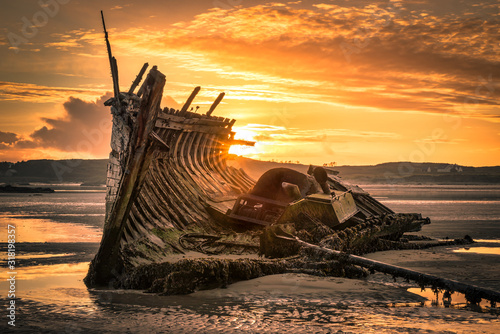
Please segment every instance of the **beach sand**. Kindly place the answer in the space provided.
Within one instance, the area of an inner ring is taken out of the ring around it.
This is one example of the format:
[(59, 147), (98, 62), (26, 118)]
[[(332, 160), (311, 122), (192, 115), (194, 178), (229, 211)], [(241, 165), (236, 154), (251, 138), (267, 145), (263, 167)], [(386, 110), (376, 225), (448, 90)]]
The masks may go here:
[[(409, 284), (399, 279), (395, 283), (391, 277), (381, 274), (374, 274), (363, 280), (329, 277), (318, 277), (302, 274), (288, 274), (268, 276), (232, 284), (228, 288), (200, 291), (184, 296), (159, 296), (138, 291), (122, 290), (87, 290), (82, 282), (86, 267), (83, 262), (81, 270), (67, 269), (74, 274), (65, 277), (65, 284), (61, 284), (60, 279), (64, 278), (64, 271), (57, 273), (57, 277), (48, 273), (40, 274), (24, 285), (18, 305), (17, 325), (14, 332), (19, 333), (45, 332), (74, 333), (231, 333), (239, 332), (262, 333), (497, 333), (500, 326), (499, 314), (485, 308), (467, 308), (458, 295), (454, 297), (454, 305), (450, 308), (432, 304), (428, 299), (406, 290), (413, 287), (412, 292), (421, 292), (415, 284)], [(368, 258), (500, 291), (500, 278), (498, 274), (498, 255), (473, 253), (474, 249), (497, 251), (499, 244), (491, 243), (476, 243), (466, 252), (456, 252), (461, 247), (438, 247), (422, 250), (390, 251), (367, 254)], [(434, 299), (432, 293), (425, 292), (430, 299)]]

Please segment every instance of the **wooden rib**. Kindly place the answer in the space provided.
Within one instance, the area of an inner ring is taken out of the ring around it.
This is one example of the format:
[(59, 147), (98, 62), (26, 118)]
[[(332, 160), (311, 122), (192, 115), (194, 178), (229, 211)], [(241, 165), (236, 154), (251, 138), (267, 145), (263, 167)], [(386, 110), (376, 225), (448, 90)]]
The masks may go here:
[(196, 132), (193, 135), (193, 140), (188, 147), (186, 154), (187, 164), (192, 168), (194, 173), (200, 178), (203, 179), (204, 184), (206, 184), (210, 187), (211, 193), (215, 193), (218, 191), (216, 186), (214, 186), (202, 171), (201, 171), (197, 157), (197, 155), (200, 149), (200, 140), (203, 134)]
[[(199, 193), (204, 195), (204, 197), (208, 197), (205, 186), (199, 179), (197, 174), (193, 172), (189, 173), (184, 160), (183, 154), (181, 149), (182, 145), (177, 144), (176, 154), (175, 155), (176, 159), (174, 162), (176, 166), (175, 170), (182, 175), (188, 180), (192, 180), (192, 183), (188, 181), (193, 187), (197, 189)], [(183, 132), (182, 135), (186, 136)]]
[(218, 150), (216, 149), (215, 153), (212, 157), (213, 162), (212, 164), (215, 169), (222, 178), (227, 181), (227, 183), (234, 186), (234, 181), (225, 171), (222, 166), (220, 162), (220, 156), (221, 154), (219, 153), (220, 149)]
[[(229, 182), (235, 190), (236, 190), (240, 193), (245, 189), (248, 187), (242, 183), (241, 184), (241, 180), (240, 180), (232, 174), (230, 173), (228, 168), (224, 163), (224, 168), (219, 164), (214, 164), (219, 167), (220, 172), (221, 176), (225, 177), (226, 180), (229, 180)], [(221, 149), (217, 150), (221, 152)], [(224, 150), (222, 153), (224, 154)]]
[(159, 177), (158, 183), (165, 186), (165, 191), (175, 198), (177, 203), (181, 207), (183, 207), (185, 211), (190, 212), (192, 211), (197, 212), (204, 209), (198, 202), (192, 200), (195, 193), (191, 188), (187, 187), (179, 187), (178, 182), (181, 178), (177, 178), (177, 183), (172, 180), (172, 174), (175, 168), (163, 162), (158, 164), (157, 176)]
[(179, 229), (183, 229), (187, 226), (191, 225), (196, 219), (192, 217), (190, 210), (186, 210), (182, 207), (178, 206), (172, 194), (165, 193), (165, 187), (160, 183), (155, 181), (156, 192), (161, 198), (159, 204), (164, 210), (172, 211), (179, 218), (175, 223)]
[[(190, 135), (190, 139), (188, 143), (183, 147), (183, 164), (187, 169), (189, 165), (189, 167), (193, 173), (193, 174), (197, 179), (204, 187), (206, 191), (213, 193), (218, 190), (210, 184), (202, 174), (199, 169), (196, 158), (194, 160), (190, 158), (190, 152), (192, 147), (197, 145), (193, 145), (193, 141), (194, 143), (198, 134), (199, 133), (193, 132)], [(197, 146), (193, 153), (196, 154)]]
[[(164, 205), (167, 198), (160, 197), (157, 189), (152, 189), (152, 182), (151, 178), (149, 183), (145, 186), (143, 190), (145, 199), (147, 199), (150, 201), (149, 205), (153, 211), (154, 215), (158, 217), (159, 221), (163, 223), (160, 227), (173, 227), (175, 224), (179, 229), (183, 229), (187, 222), (183, 217), (178, 215), (171, 207)], [(166, 219), (167, 216), (170, 219)]]
[(210, 152), (210, 148), (209, 135), (207, 134), (200, 134), (200, 140), (201, 144), (200, 147), (196, 153), (197, 166), (199, 170), (205, 177), (209, 182), (211, 182), (218, 191), (219, 194), (223, 196), (227, 192), (231, 191), (225, 184), (216, 179), (214, 173), (211, 172), (205, 164), (207, 152)]
[(195, 131), (190, 134), (189, 140), (185, 140), (184, 144), (181, 149), (182, 151), (181, 159), (182, 165), (185, 169), (189, 169), (193, 168), (192, 172), (193, 172), (192, 176), (197, 180), (207, 193), (216, 193), (217, 189), (210, 184), (206, 179), (202, 173), (200, 173), (198, 164), (195, 158), (193, 166), (189, 165), (189, 160), (186, 162), (189, 149), (192, 145), (192, 141), (196, 135)]
[[(221, 188), (221, 185), (216, 182), (210, 175), (210, 173), (205, 165), (205, 155), (208, 148), (207, 147), (208, 134), (202, 132), (200, 139), (200, 144), (195, 157), (196, 165), (200, 173), (211, 182), (218, 185), (214, 187)], [(224, 193), (221, 189), (217, 189), (218, 191), (213, 193), (215, 195), (223, 195)]]
[(220, 184), (224, 184), (224, 188), (226, 193), (234, 193), (234, 190), (230, 187), (234, 184), (234, 180), (229, 179), (224, 177), (223, 173), (216, 168), (213, 164), (213, 159), (214, 155), (217, 150), (217, 142), (218, 144), (217, 136), (213, 135), (207, 135), (207, 141), (203, 164), (207, 173), (217, 179)]
[(131, 213), (133, 217), (134, 216), (136, 221), (137, 221), (147, 230), (152, 230), (155, 226), (150, 223), (151, 222), (146, 221), (137, 209), (135, 204), (134, 204), (131, 209)]
[[(186, 217), (186, 213), (181, 211), (173, 202), (169, 195), (164, 192), (162, 187), (156, 182), (152, 179), (150, 184), (149, 195), (153, 198), (158, 210), (162, 211), (166, 213), (173, 218), (173, 221), (170, 221), (170, 223), (174, 223), (180, 229), (184, 229), (190, 222)], [(154, 186), (154, 190), (152, 189)]]
[(182, 177), (176, 177), (177, 170), (172, 169), (173, 173), (173, 177), (170, 173), (162, 173), (159, 175), (164, 179), (169, 181), (165, 184), (170, 186), (174, 191), (173, 193), (179, 194), (179, 197), (182, 197), (180, 204), (183, 207), (187, 209), (185, 211), (192, 212), (199, 221), (204, 221), (207, 217), (207, 215), (204, 207), (197, 198), (202, 194), (192, 187), (190, 183), (185, 181)]
[(138, 211), (145, 220), (146, 220), (155, 227), (155, 228), (160, 226), (157, 222), (157, 218), (152, 215), (147, 202), (143, 199), (144, 194), (140, 194), (134, 203)]

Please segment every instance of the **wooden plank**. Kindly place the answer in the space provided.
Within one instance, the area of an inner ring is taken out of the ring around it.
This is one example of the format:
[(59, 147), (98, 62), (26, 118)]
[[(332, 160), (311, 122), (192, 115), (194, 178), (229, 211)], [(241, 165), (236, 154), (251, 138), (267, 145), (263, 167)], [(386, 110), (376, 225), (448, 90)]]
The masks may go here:
[(195, 131), (196, 132), (210, 133), (219, 134), (230, 134), (230, 130), (224, 127), (217, 127), (206, 125), (182, 122), (183, 123), (160, 119), (156, 121), (155, 127), (159, 128), (189, 132)]
[(193, 113), (189, 113), (190, 119), (187, 115), (185, 116), (179, 116), (171, 114), (166, 113), (162, 111), (159, 115), (157, 119), (168, 121), (186, 124), (193, 124), (206, 125), (218, 127), (226, 128), (230, 127), (230, 122), (225, 120), (221, 121), (217, 119), (207, 118), (203, 118), (203, 115)]
[(211, 115), (216, 108), (220, 103), (224, 97), (226, 93), (222, 92), (213, 103), (210, 108), (208, 112), (206, 114), (207, 116), (211, 116)]
[(89, 273), (85, 279), (85, 283), (89, 286), (105, 285), (116, 276), (114, 272), (119, 269), (120, 240), (133, 203), (140, 190), (153, 156), (149, 148), (151, 144), (149, 136), (154, 127), (161, 102), (162, 94), (165, 83), (165, 77), (154, 66), (145, 80), (146, 88), (140, 104), (140, 109), (132, 135), (129, 147), (129, 155), (125, 166), (127, 171), (124, 175), (117, 195), (117, 199), (112, 208), (111, 213), (104, 230), (100, 248), (89, 268)]
[(201, 88), (199, 86), (195, 88), (186, 102), (182, 108), (180, 112), (181, 115), (188, 111), (188, 109), (192, 103), (194, 99), (199, 92)]
[(133, 94), (133, 93), (135, 89), (142, 80), (142, 78), (145, 72), (149, 65), (148, 63), (145, 63), (141, 69), (135, 80), (133, 82), (128, 92), (128, 94)]
[(435, 288), (439, 288), (451, 292), (458, 292), (463, 293), (468, 301), (475, 304), (481, 301), (481, 299), (486, 299), (492, 302), (496, 303), (500, 302), (500, 292), (486, 289), (472, 285), (419, 272), (405, 268), (381, 262), (323, 247), (305, 242), (296, 237), (281, 235), (276, 235), (279, 238), (296, 242), (302, 246), (308, 248), (327, 254), (333, 258), (344, 263), (358, 265), (367, 269), (384, 273), (414, 281), (424, 286), (426, 285)]

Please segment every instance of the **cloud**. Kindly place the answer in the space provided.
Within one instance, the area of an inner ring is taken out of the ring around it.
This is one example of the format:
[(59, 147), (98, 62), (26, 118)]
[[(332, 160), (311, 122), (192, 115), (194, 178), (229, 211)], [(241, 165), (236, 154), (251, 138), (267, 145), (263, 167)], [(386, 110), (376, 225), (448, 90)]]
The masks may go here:
[(110, 10), (120, 10), (126, 8), (124, 7), (128, 7), (132, 5), (133, 4), (128, 3), (130, 4), (119, 5), (113, 6), (115, 7), (110, 8)]
[[(132, 55), (150, 54), (174, 62), (176, 66), (190, 71), (211, 72), (233, 85), (233, 80), (239, 80), (239, 88), (227, 95), (242, 100), (305, 102), (320, 102), (341, 105), (367, 107), (372, 111), (405, 111), (431, 113), (455, 113), (467, 98), (474, 98), (485, 106), (480, 110), (470, 110), (460, 116), (495, 121), (500, 112), (496, 106), (500, 103), (499, 64), (498, 58), (500, 33), (497, 28), (499, 21), (494, 10), (481, 12), (466, 18), (453, 11), (439, 15), (431, 11), (413, 10), (406, 1), (381, 1), (362, 5), (344, 2), (334, 5), (318, 1), (310, 6), (295, 6), (294, 2), (214, 8), (187, 21), (176, 23), (167, 28), (152, 30), (136, 26), (112, 32), (114, 50), (125, 50)], [(102, 36), (94, 30), (76, 30), (55, 36), (54, 47), (79, 45), (72, 48), (79, 54), (83, 45), (102, 45)], [(272, 87), (265, 92), (244, 88), (266, 83)], [(485, 89), (482, 79), (491, 75), (493, 79)], [(467, 12), (474, 6), (465, 6)], [(411, 6), (420, 6), (418, 1)]]
[[(308, 2), (307, 6), (298, 0), (285, 3), (272, 2), (260, 5), (244, 3), (239, 6), (213, 8), (189, 20), (154, 29), (133, 25), (126, 29), (109, 29), (115, 53), (126, 52), (130, 57), (149, 55), (162, 58), (185, 70), (214, 73), (232, 86), (237, 78), (239, 89), (227, 95), (242, 100), (305, 102), (321, 102), (340, 105), (367, 107), (372, 111), (388, 110), (433, 113), (456, 113), (456, 109), (469, 97), (480, 100), (484, 107), (460, 115), (493, 121), (497, 120), (500, 85), (497, 79), (500, 75), (498, 56), (500, 33), (498, 29), (499, 18), (495, 10), (499, 6), (491, 1), (465, 5), (451, 11), (434, 10), (446, 5), (432, 5), (427, 1), (378, 1), (369, 3), (338, 1), (335, 5), (324, 1)], [(95, 29), (79, 29), (51, 35), (52, 40), (45, 43), (44, 48), (67, 50), (77, 55), (104, 57), (101, 32)], [(14, 92), (5, 94), (12, 98), (35, 99), (36, 95)], [(244, 88), (266, 83), (272, 87), (265, 92)], [(483, 84), (481, 77), (494, 76), (488, 88), (477, 92)], [(460, 10), (475, 13), (466, 17), (460, 14)]]
[(102, 157), (109, 153), (109, 146), (111, 131), (111, 116), (108, 108), (102, 104), (112, 96), (108, 94), (93, 102), (88, 102), (81, 99), (72, 97), (63, 105), (66, 113), (63, 117), (54, 119), (52, 118), (42, 118), (46, 125), (30, 134), (32, 141), (27, 141), (18, 143), (24, 147), (35, 146), (46, 148), (51, 148), (67, 152), (73, 152), (82, 156), (89, 156)]
[(110, 92), (93, 101), (86, 101), (79, 98), (69, 97), (63, 105), (65, 111), (64, 115), (58, 118), (41, 118), (45, 125), (35, 130), (28, 136), (23, 136), (13, 133), (0, 131), (0, 150), (7, 150), (20, 152), (32, 158), (37, 151), (40, 156), (69, 156), (83, 158), (102, 158), (107, 156), (110, 150), (109, 146), (112, 122), (109, 108), (104, 106), (104, 102), (112, 96)]
[(30, 140), (20, 140), (15, 143), (15, 148), (18, 149), (28, 149), (37, 148), (39, 147), (38, 143), (35, 142)]
[(14, 133), (8, 132), (4, 132), (0, 131), (0, 143), (9, 144), (11, 144), (17, 141), (18, 139), (18, 135)]
[[(453, 12), (438, 15), (432, 12), (410, 10), (403, 1), (392, 1), (353, 6), (352, 4), (336, 5), (317, 2), (306, 8), (281, 3), (225, 8), (214, 8), (187, 21), (175, 23), (168, 28), (154, 30), (137, 27), (112, 32), (114, 48), (136, 55), (150, 54), (176, 62), (176, 66), (187, 70), (214, 73), (224, 80), (240, 80), (239, 90), (234, 90), (240, 100), (252, 100), (302, 102), (320, 102), (340, 105), (368, 107), (371, 111), (388, 110), (433, 113), (453, 113), (471, 97), (483, 104), (481, 110), (472, 110), (460, 116), (497, 121), (500, 86), (497, 79), (500, 75), (498, 58), (500, 33), (497, 28), (499, 21), (493, 10), (465, 18)], [(102, 44), (102, 37), (93, 30), (75, 30), (55, 37), (52, 47), (71, 47), (79, 53), (82, 45)], [(265, 92), (244, 88), (266, 83), (272, 87)], [(492, 76), (493, 80), (485, 83), (483, 79)]]
[[(11, 151), (11, 155), (2, 154), (0, 157), (13, 160), (12, 155), (15, 151), (20, 155), (28, 157), (32, 159), (51, 156), (55, 158), (59, 157), (86, 158), (103, 158), (108, 156), (110, 149), (109, 145), (111, 135), (112, 117), (108, 108), (103, 103), (113, 95), (108, 93), (92, 101), (88, 101), (78, 97), (65, 98), (63, 105), (64, 114), (56, 118), (42, 117), (41, 121), (46, 124), (25, 136), (13, 133), (0, 131), (0, 151)], [(51, 102), (56, 102), (63, 98), (63, 93), (69, 93), (71, 89), (43, 87), (38, 86), (33, 93), (41, 99), (36, 102), (42, 102), (45, 97)], [(10, 93), (17, 91), (24, 101), (27, 95), (22, 92), (29, 91), (24, 88), (36, 86), (25, 84), (9, 85)], [(164, 96), (163, 104), (178, 109), (181, 105), (170, 96)], [(59, 92), (60, 96), (50, 96), (50, 92)], [(84, 90), (76, 90), (76, 92), (88, 92)]]
[(52, 87), (28, 83), (21, 83), (0, 81), (0, 101), (16, 101), (42, 103), (62, 103), (68, 99), (68, 96), (72, 96), (88, 100), (89, 99), (94, 99), (102, 95), (102, 89), (85, 89), (62, 87)]
[(252, 134), (251, 138), (246, 139), (257, 141), (267, 145), (271, 144), (276, 145), (295, 145), (298, 143), (317, 143), (348, 142), (354, 139), (364, 141), (370, 141), (374, 139), (381, 140), (396, 140), (402, 137), (398, 134), (390, 132), (364, 131), (359, 131), (347, 129), (320, 129), (316, 130), (310, 129), (286, 128), (287, 127), (259, 124), (250, 124), (240, 127), (235, 127), (236, 137), (241, 133), (244, 135)]
[[(227, 93), (221, 109), (227, 116), (254, 122), (286, 126), (282, 130), (263, 127), (247, 130), (279, 148), (285, 147), (298, 152), (306, 141), (311, 141), (312, 145), (351, 140), (361, 145), (348, 147), (343, 151), (363, 155), (378, 150), (365, 147), (366, 141), (396, 142), (388, 151), (404, 150), (404, 143), (415, 138), (416, 126), (439, 126), (442, 114), (466, 118), (482, 133), (500, 123), (500, 70), (498, 56), (500, 49), (498, 1), (441, 2), (421, 1), (301, 1), (262, 4), (265, 0), (240, 2), (237, 6), (207, 9), (212, 2), (194, 1), (185, 6), (198, 8), (184, 15), (172, 13), (165, 18), (149, 19), (145, 22), (134, 20), (138, 11), (145, 11), (143, 17), (150, 17), (151, 7), (135, 5), (109, 12), (108, 27), (114, 54), (119, 60), (122, 82), (130, 82), (129, 70), (143, 60), (159, 65), (172, 81), (170, 94), (178, 101), (184, 102), (187, 94), (174, 92), (195, 85), (209, 86), (200, 93), (197, 100), (202, 107), (208, 106), (221, 90)], [(103, 92), (82, 87), (97, 87), (96, 82), (109, 86), (108, 67), (102, 32), (97, 19), (93, 25), (78, 25), (41, 34), (24, 47), (42, 51), (21, 54), (27, 58), (15, 68), (16, 61), (4, 61), (5, 73), (21, 73), (25, 76), (7, 76), (4, 80), (29, 82), (57, 74), (58, 81), (63, 73), (76, 78), (64, 77), (64, 83), (54, 87), (0, 81), (0, 101), (10, 101), (64, 103), (69, 95), (86, 102), (98, 98)], [(48, 147), (59, 150), (75, 149), (79, 141), (73, 142), (69, 135), (71, 127), (81, 141), (89, 139), (78, 135), (90, 121), (67, 111), (62, 118), (51, 117), (43, 120), (44, 126), (16, 143), (7, 145)], [(79, 83), (76, 89), (61, 87), (70, 82)], [(484, 141), (468, 137), (479, 146), (486, 145)], [(167, 4), (157, 4), (155, 14)], [(328, 128), (321, 132), (310, 128)], [(115, 2), (103, 8), (113, 8)], [(393, 133), (401, 133), (402, 139)]]
[(429, 138), (425, 138), (414, 140), (415, 143), (426, 144), (451, 144), (453, 145), (462, 144), (469, 141), (468, 140), (459, 138), (449, 138), (443, 137), (445, 138), (441, 138), (427, 137)]

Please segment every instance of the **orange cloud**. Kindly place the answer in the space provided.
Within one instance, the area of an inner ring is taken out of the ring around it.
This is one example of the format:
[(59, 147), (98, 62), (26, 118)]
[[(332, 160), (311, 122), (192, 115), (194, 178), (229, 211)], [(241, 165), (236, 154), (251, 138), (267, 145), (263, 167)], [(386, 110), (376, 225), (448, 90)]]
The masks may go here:
[[(470, 86), (475, 84), (479, 75), (489, 75), (481, 70), (495, 62), (498, 51), (498, 31), (494, 17), (476, 17), (465, 19), (451, 14), (438, 17), (424, 13), (407, 10), (403, 1), (396, 1), (389, 4), (384, 2), (358, 7), (316, 3), (311, 9), (298, 8), (292, 4), (274, 3), (247, 7), (241, 6), (228, 9), (215, 8), (188, 21), (177, 23), (168, 28), (161, 27), (153, 29), (135, 26), (125, 30), (109, 29), (114, 48), (126, 50), (127, 54), (160, 56), (177, 61), (187, 69), (215, 72), (219, 75), (246, 80), (258, 80), (303, 88), (311, 84), (316, 87), (330, 83), (336, 89), (358, 88), (371, 91), (373, 81), (377, 81), (387, 90), (406, 80), (413, 88), (422, 89), (423, 82), (411, 77), (427, 75), (427, 83), (438, 83), (432, 89), (445, 89), (450, 84), (459, 82), (463, 85), (454, 89), (471, 91)], [(80, 29), (61, 34), (51, 34), (53, 41), (43, 44), (48, 48), (80, 49), (98, 45), (99, 55), (103, 55), (102, 33), (93, 29)], [(96, 53), (81, 52), (77, 54), (90, 56)], [(408, 97), (403, 91), (398, 98)], [(452, 70), (464, 72), (455, 74)]]
[[(227, 9), (216, 8), (197, 16), (192, 20), (175, 24), (169, 28), (153, 30), (134, 27), (123, 31), (112, 31), (113, 47), (136, 55), (153, 54), (189, 71), (210, 72), (226, 83), (232, 80), (240, 80), (238, 99), (275, 101), (279, 99), (295, 102), (322, 102), (340, 105), (370, 107), (372, 111), (383, 110), (454, 114), (497, 122), (500, 115), (498, 108), (500, 85), (497, 79), (500, 75), (497, 57), (500, 47), (497, 42), (500, 38), (495, 17), (472, 17), (465, 19), (454, 14), (438, 16), (407, 10), (400, 1), (389, 6), (371, 5), (352, 7), (318, 3), (310, 10), (280, 3)], [(62, 41), (53, 43), (54, 47), (83, 43), (102, 43), (95, 35), (95, 31), (76, 31), (60, 37)], [(260, 92), (251, 89), (254, 85), (264, 85)], [(481, 107), (458, 111), (470, 106), (471, 102)]]
[(108, 109), (102, 104), (112, 96), (108, 94), (92, 102), (88, 102), (71, 96), (64, 104), (65, 114), (59, 118), (41, 118), (46, 125), (33, 131), (28, 138), (23, 138), (17, 134), (0, 131), (0, 149), (3, 156), (8, 156), (14, 151), (23, 152), (31, 156), (38, 151), (45, 155), (49, 154), (53, 156), (62, 157), (69, 153), (80, 158), (99, 158), (106, 157), (109, 153), (109, 145), (111, 133), (111, 116)]
[(87, 100), (94, 99), (102, 94), (102, 89), (83, 89), (63, 87), (51, 87), (28, 83), (21, 83), (0, 81), (0, 101), (16, 101), (40, 103), (61, 103), (67, 100), (68, 96), (73, 96)]

